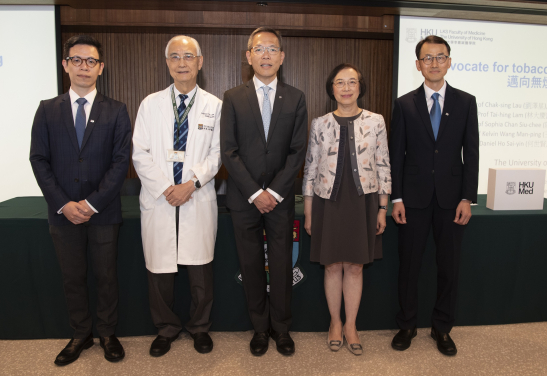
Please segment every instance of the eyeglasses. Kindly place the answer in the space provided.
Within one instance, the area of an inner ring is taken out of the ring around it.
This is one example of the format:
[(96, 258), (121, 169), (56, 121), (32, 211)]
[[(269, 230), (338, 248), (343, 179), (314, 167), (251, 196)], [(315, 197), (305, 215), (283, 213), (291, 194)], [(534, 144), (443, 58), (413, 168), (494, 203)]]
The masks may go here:
[(262, 55), (267, 51), (268, 51), (270, 55), (277, 55), (280, 51), (280, 47), (270, 47), (256, 46), (252, 48), (253, 53), (254, 53), (257, 55)]
[(422, 60), (425, 65), (429, 65), (432, 64), (433, 60), (436, 59), (438, 63), (438, 64), (442, 64), (450, 57), (445, 55), (432, 56), (428, 55), (423, 58), (417, 60)]
[(77, 56), (72, 56), (74, 57), (66, 57), (65, 60), (70, 60), (74, 66), (80, 67), (79, 66), (83, 63), (81, 62), (85, 62), (88, 67), (91, 68), (95, 67), (100, 61), (101, 60), (93, 58), (89, 58), (85, 59)]
[(173, 63), (179, 63), (181, 59), (185, 60), (186, 61), (191, 61), (197, 57), (197, 56), (194, 55), (190, 53), (185, 53), (187, 54), (183, 54), (182, 57), (178, 55), (173, 55), (169, 57), (170, 62)]
[(359, 83), (360, 82), (354, 79), (347, 80), (349, 81), (338, 80), (334, 82), (333, 83), (334, 86), (340, 89), (344, 87), (347, 84), (349, 88), (355, 88)]

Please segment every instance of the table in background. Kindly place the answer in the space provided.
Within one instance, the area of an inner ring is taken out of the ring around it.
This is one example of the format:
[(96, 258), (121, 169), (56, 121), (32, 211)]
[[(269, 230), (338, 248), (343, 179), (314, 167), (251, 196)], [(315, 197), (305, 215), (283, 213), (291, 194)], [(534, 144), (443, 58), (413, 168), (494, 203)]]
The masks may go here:
[[(542, 211), (510, 211), (495, 212), (485, 208), (486, 196), (481, 195), (465, 234), (461, 259), (459, 294), (456, 325), (480, 325), (543, 321), (547, 320), (547, 207)], [(67, 338), (71, 336), (61, 277), (47, 223), (47, 207), (43, 197), (20, 197), (0, 203), (0, 339)], [(120, 295), (117, 334), (121, 336), (157, 334), (149, 313), (147, 278), (142, 248), (138, 196), (122, 196), (123, 224), (120, 229), (118, 263), (118, 272)], [(236, 281), (239, 267), (230, 213), (222, 206), (219, 210), (219, 222), (214, 264), (214, 301), (212, 313), (213, 331), (251, 330), (242, 285)], [(395, 317), (398, 310), (397, 291), (398, 260), (397, 251), (397, 228), (392, 219), (388, 217), (388, 225), (383, 238), (383, 258), (364, 268), (363, 296), (358, 318), (358, 330), (396, 328)], [(323, 288), (323, 267), (309, 261), (310, 239), (303, 227), (303, 203), (296, 204), (296, 219), (301, 220), (299, 266), (306, 276), (293, 290), (293, 331), (327, 331), (329, 324), (329, 315)], [(430, 235), (422, 269), (420, 285), (419, 327), (428, 327), (436, 294), (436, 272), (433, 241)], [(188, 320), (190, 296), (186, 269), (180, 266), (176, 281), (176, 309), (183, 321)], [(96, 301), (93, 273), (89, 270), (91, 308), (93, 313)]]

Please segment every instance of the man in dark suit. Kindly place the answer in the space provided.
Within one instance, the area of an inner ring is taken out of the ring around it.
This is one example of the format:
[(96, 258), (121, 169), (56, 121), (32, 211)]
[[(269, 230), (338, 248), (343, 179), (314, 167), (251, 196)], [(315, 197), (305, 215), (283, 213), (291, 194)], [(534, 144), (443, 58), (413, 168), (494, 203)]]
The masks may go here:
[(106, 359), (110, 361), (120, 361), (125, 354), (122, 346), (115, 335), (117, 320), (118, 288), (116, 268), (118, 230), (122, 221), (120, 191), (129, 166), (131, 134), (131, 125), (125, 104), (108, 98), (97, 92), (96, 82), (104, 67), (101, 44), (91, 36), (79, 35), (71, 38), (64, 44), (63, 67), (70, 77), (71, 85), (69, 92), (52, 99), (42, 101), (36, 113), (32, 129), (30, 159), (34, 174), (48, 204), (48, 220), (53, 241), (61, 269), (66, 300), (69, 313), (70, 325), (74, 330), (73, 338), (57, 357), (54, 363), (61, 366), (77, 360), (82, 350), (93, 346), (92, 320), (88, 307), (87, 274), (87, 246), (97, 284), (97, 329)]
[[(285, 57), (280, 34), (274, 29), (262, 27), (253, 32), (249, 38), (246, 56), (255, 73), (253, 80), (225, 92), (221, 120), (221, 158), (229, 174), (227, 189), (227, 206), (230, 210), (233, 222), (243, 284), (250, 316), (255, 332), (250, 344), (251, 354), (262, 355), (267, 351), (270, 334), (276, 342), (277, 350), (284, 355), (294, 354), (294, 343), (289, 334), (291, 322), (292, 262), (292, 235), (294, 216), (294, 181), (304, 162), (308, 120), (304, 93), (277, 80), (277, 73)], [(264, 261), (264, 229), (267, 236), (270, 279), (270, 294), (266, 290), (266, 278)]]
[(451, 64), (449, 44), (438, 36), (429, 36), (417, 44), (416, 51), (416, 66), (425, 78), (424, 85), (396, 100), (391, 127), (390, 150), (392, 185), (393, 217), (399, 228), (399, 294), (400, 312), (396, 315), (400, 330), (392, 341), (392, 347), (397, 350), (407, 350), (416, 334), (418, 301), (417, 292), (419, 271), (429, 232), (432, 227), (436, 246), (437, 272), (437, 298), (432, 317), (432, 327), (431, 336), (436, 340), (439, 351), (446, 355), (456, 355), (457, 349), (449, 334), (454, 324), (460, 254), (463, 232), (471, 216), (471, 202), (475, 202), (477, 197), (479, 158), (479, 141), (476, 97), (447, 85), (444, 78)]

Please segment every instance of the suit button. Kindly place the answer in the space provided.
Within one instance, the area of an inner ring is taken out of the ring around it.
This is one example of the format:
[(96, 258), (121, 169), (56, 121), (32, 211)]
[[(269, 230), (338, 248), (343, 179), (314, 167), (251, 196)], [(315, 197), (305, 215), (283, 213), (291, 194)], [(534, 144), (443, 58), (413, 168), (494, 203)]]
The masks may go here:
[(432, 174), (436, 173), (434, 172), (436, 171), (432, 170)]
[(75, 177), (74, 182), (78, 183), (80, 181), (78, 180), (80, 179), (76, 178)]
[(266, 154), (269, 154), (271, 152), (268, 150), (266, 150)]
[(260, 175), (265, 176), (265, 173), (264, 172)]
[(435, 150), (436, 155), (438, 152), (438, 150)]
[(79, 161), (81, 164), (83, 162), (83, 158), (80, 158)]
[(353, 136), (352, 136), (349, 138), (353, 140)]
[(355, 153), (352, 153), (352, 156), (355, 156)]
[(354, 169), (354, 172), (357, 172), (357, 169)]

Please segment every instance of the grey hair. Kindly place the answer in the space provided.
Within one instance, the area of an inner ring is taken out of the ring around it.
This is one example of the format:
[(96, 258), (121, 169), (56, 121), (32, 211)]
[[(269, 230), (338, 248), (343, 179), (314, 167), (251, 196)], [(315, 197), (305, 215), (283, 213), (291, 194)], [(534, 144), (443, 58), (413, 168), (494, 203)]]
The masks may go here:
[(252, 42), (253, 44), (253, 39), (256, 34), (263, 32), (271, 33), (275, 35), (277, 38), (279, 42), (279, 46), (281, 51), (283, 51), (282, 37), (278, 30), (268, 27), (260, 27), (258, 28), (252, 32), (248, 40), (247, 46), (247, 50), (250, 51), (253, 47)]
[(197, 52), (197, 56), (202, 56), (200, 46), (196, 39), (195, 39), (191, 37), (182, 35), (178, 35), (170, 39), (168, 43), (167, 44), (165, 51), (165, 57), (168, 58), (168, 54), (169, 48), (172, 42), (185, 39), (192, 41), (195, 44)]

